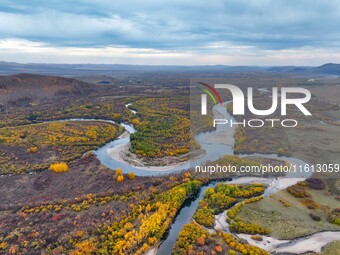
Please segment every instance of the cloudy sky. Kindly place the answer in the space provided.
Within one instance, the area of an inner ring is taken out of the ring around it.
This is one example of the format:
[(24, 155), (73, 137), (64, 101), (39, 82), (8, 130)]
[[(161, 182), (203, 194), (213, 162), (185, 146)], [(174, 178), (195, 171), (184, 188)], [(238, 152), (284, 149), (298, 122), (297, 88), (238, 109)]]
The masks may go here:
[(209, 65), (223, 64), (230, 65), (318, 65), (328, 62), (340, 62), (340, 1), (308, 0), (213, 0), (209, 1), (189, 0), (104, 0), (0, 0), (0, 61), (63, 63), (101, 63), (146, 64)]

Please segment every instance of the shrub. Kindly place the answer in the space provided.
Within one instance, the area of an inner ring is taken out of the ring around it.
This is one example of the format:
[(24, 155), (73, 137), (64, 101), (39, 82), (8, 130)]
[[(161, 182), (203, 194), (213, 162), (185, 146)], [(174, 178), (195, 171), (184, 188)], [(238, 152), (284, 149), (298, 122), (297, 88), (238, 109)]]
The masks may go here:
[(315, 214), (311, 213), (309, 214), (312, 219), (316, 221), (320, 221), (321, 219), (321, 217)]
[(324, 190), (326, 188), (326, 184), (325, 183), (322, 179), (316, 178), (310, 178), (305, 181), (310, 185), (308, 186), (312, 189), (319, 190)]
[(214, 225), (214, 212), (212, 209), (208, 208), (198, 208), (195, 213), (193, 217), (196, 221), (198, 223), (206, 227), (213, 227)]
[(203, 237), (198, 237), (196, 240), (197, 245), (203, 246), (205, 243), (205, 238)]
[(116, 174), (118, 175), (122, 175), (122, 170), (119, 168), (116, 169)]
[(0, 250), (5, 249), (7, 248), (8, 244), (7, 242), (1, 242), (0, 245)]
[(315, 209), (320, 207), (320, 205), (311, 199), (309, 198), (305, 198), (301, 200), (301, 203), (307, 207), (309, 209)]
[(32, 153), (33, 154), (38, 152), (38, 147), (34, 146), (27, 149), (28, 154), (29, 153)]
[(340, 208), (336, 208), (332, 210), (332, 214), (337, 215), (335, 216), (340, 216)]
[(287, 201), (282, 199), (278, 200), (286, 207), (291, 207), (290, 203)]
[(230, 230), (239, 233), (254, 234), (258, 234), (267, 235), (270, 233), (270, 229), (268, 228), (263, 227), (257, 224), (250, 224), (242, 222), (237, 222), (235, 221), (230, 224)]
[(217, 245), (219, 246), (215, 246), (215, 251), (219, 253), (221, 253), (223, 250), (221, 245)]
[(136, 118), (132, 120), (132, 123), (133, 125), (138, 127), (140, 124), (140, 120), (137, 118)]
[(251, 236), (252, 239), (256, 241), (263, 241), (263, 240), (262, 236), (256, 235)]
[(233, 255), (240, 254), (237, 252), (240, 252), (242, 254), (270, 255), (268, 252), (259, 248), (258, 247), (247, 244), (242, 243), (237, 240), (232, 234), (220, 232), (220, 235), (227, 245), (231, 248), (228, 252), (229, 255)]
[(306, 191), (304, 186), (297, 184), (292, 186), (291, 186), (287, 188), (287, 191), (295, 197), (299, 198), (310, 197), (312, 196)]
[(54, 215), (52, 218), (52, 221), (57, 221), (61, 220), (64, 216), (65, 215), (61, 213), (61, 214)]
[(124, 180), (124, 176), (122, 175), (118, 175), (117, 180), (119, 182), (123, 182)]
[(136, 176), (134, 172), (132, 172), (128, 174), (128, 178), (131, 180), (134, 180)]
[(56, 173), (60, 173), (67, 172), (68, 170), (68, 165), (65, 163), (62, 162), (58, 163), (54, 163), (50, 165), (50, 170)]
[(190, 254), (189, 252), (197, 245), (197, 241), (203, 241), (198, 239), (201, 237), (206, 237), (207, 244), (209, 242), (209, 238), (210, 238), (209, 232), (199, 225), (194, 222), (190, 222), (189, 224), (185, 224), (181, 230), (179, 234), (175, 245), (173, 250), (173, 254), (183, 255)]
[(332, 223), (338, 225), (340, 225), (340, 217), (332, 217), (330, 221)]

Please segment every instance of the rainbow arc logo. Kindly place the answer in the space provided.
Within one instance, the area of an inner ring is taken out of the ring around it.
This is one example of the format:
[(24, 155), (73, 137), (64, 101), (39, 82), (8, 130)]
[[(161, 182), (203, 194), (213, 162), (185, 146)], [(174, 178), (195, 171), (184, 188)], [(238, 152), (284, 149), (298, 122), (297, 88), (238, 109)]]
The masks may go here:
[(207, 94), (201, 94), (201, 113), (202, 115), (206, 115), (207, 113), (207, 96), (208, 94), (214, 103), (214, 105), (218, 104), (214, 96), (214, 94), (217, 98), (217, 99), (221, 106), (222, 106), (222, 102), (221, 98), (219, 94), (214, 87), (206, 83), (200, 82), (196, 82), (199, 84), (205, 87), (206, 88), (200, 88)]
[(203, 88), (202, 90), (208, 94), (211, 98), (213, 100), (214, 104), (217, 104), (216, 100), (212, 93), (214, 93), (216, 96), (220, 104), (222, 105), (222, 101), (220, 96), (219, 94), (214, 87), (208, 84), (201, 82), (197, 82), (197, 83), (202, 85), (206, 87), (207, 88), (209, 89), (207, 89)]

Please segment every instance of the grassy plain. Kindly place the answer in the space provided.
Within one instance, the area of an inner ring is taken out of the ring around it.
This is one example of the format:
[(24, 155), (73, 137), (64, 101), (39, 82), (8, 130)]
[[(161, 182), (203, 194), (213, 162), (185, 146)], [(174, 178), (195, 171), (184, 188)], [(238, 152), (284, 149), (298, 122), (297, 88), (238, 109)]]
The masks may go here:
[[(271, 236), (281, 239), (292, 239), (298, 237), (303, 236), (321, 231), (330, 230), (340, 231), (340, 227), (334, 224), (330, 223), (328, 219), (330, 211), (340, 207), (340, 201), (338, 200), (336, 195), (331, 194), (325, 190), (307, 190), (312, 194), (312, 199), (320, 205), (320, 207), (315, 209), (309, 209), (302, 203), (300, 198), (293, 197), (287, 190), (282, 190), (271, 195), (263, 200), (243, 206), (238, 215), (241, 219), (247, 222), (256, 223), (271, 229)], [(320, 221), (315, 221), (310, 217), (310, 213), (320, 216)], [(286, 201), (289, 206), (287, 206), (281, 201)]]

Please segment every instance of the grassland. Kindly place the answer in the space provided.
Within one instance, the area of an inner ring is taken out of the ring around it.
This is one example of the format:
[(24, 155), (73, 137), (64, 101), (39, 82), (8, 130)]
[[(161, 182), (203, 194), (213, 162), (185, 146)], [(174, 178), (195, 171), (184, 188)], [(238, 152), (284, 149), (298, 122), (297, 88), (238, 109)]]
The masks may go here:
[[(317, 204), (316, 208), (308, 207), (304, 202), (303, 198), (297, 198), (293, 196), (286, 190), (279, 191), (260, 201), (243, 206), (238, 215), (243, 221), (247, 222), (256, 223), (271, 229), (271, 236), (281, 239), (292, 239), (321, 231), (332, 230), (340, 231), (340, 227), (334, 224), (330, 223), (330, 212), (335, 209), (340, 207), (340, 202), (335, 194), (330, 193), (327, 189), (323, 190), (315, 190), (307, 188), (308, 192), (311, 196), (310, 199)], [(310, 213), (321, 218), (318, 220), (312, 220)]]
[(307, 162), (315, 164), (324, 163), (334, 163), (332, 164), (340, 163), (339, 153), (340, 143), (340, 130), (339, 126), (332, 125), (328, 124), (323, 124), (315, 120), (304, 123), (299, 127), (285, 130), (288, 141), (290, 145), (290, 153), (295, 156), (304, 160)]
[[(290, 156), (295, 156), (304, 160), (310, 163), (339, 163), (339, 156), (340, 132), (338, 120), (340, 116), (339, 114), (338, 93), (337, 86), (333, 85), (329, 86), (318, 86), (314, 84), (311, 88), (306, 87), (312, 91), (313, 95), (312, 99), (306, 104), (306, 108), (312, 113), (312, 117), (304, 116), (297, 111), (292, 107), (288, 107), (288, 113), (287, 117), (298, 120), (298, 126), (294, 128), (283, 128), (279, 126), (263, 128), (238, 127), (236, 131), (235, 140), (235, 153), (275, 153)], [(267, 109), (271, 103), (271, 99), (268, 98), (269, 93), (261, 93), (255, 92), (255, 106), (259, 109)], [(270, 116), (265, 116), (268, 118), (283, 119), (279, 114), (280, 108), (275, 113)], [(260, 116), (254, 116), (246, 111), (246, 119), (253, 118), (264, 118)], [(228, 105), (228, 111), (232, 110), (231, 105)], [(332, 93), (332, 97), (326, 97)]]

